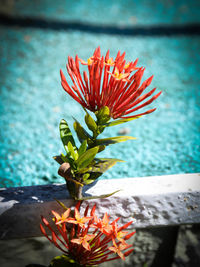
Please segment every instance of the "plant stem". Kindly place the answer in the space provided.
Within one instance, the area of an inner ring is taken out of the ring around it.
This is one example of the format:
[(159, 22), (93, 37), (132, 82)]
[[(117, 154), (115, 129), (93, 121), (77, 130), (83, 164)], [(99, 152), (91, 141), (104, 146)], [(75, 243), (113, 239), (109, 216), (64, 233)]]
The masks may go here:
[(79, 185), (75, 184), (74, 183), (75, 189), (75, 198), (78, 199), (82, 199), (83, 197), (82, 193), (82, 189), (83, 187)]

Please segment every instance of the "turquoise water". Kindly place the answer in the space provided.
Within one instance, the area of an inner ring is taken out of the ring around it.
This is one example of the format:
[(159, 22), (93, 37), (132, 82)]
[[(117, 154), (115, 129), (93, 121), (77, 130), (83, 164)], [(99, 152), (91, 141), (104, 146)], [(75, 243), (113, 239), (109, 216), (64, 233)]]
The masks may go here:
[[(103, 53), (110, 49), (111, 55), (115, 56), (118, 50), (125, 51), (127, 60), (139, 59), (138, 65), (146, 67), (144, 79), (154, 74), (154, 79), (150, 88), (156, 87), (164, 93), (150, 106), (158, 108), (154, 113), (129, 123), (107, 129), (102, 137), (116, 136), (123, 127), (129, 128), (129, 134), (139, 139), (111, 146), (106, 151), (102, 152), (102, 157), (116, 157), (127, 161), (117, 165), (102, 176), (103, 179), (130, 177), (138, 177), (170, 174), (199, 172), (200, 142), (199, 132), (200, 128), (199, 114), (200, 110), (200, 75), (200, 38), (198, 34), (194, 35), (150, 36), (130, 36), (101, 33), (90, 33), (83, 30), (58, 30), (19, 27), (0, 25), (0, 90), (1, 94), (0, 117), (0, 186), (15, 186), (45, 184), (64, 181), (57, 174), (58, 165), (51, 157), (63, 151), (58, 129), (59, 121), (63, 118), (67, 120), (71, 128), (73, 124), (72, 115), (80, 120), (84, 113), (80, 106), (65, 93), (61, 87), (59, 73), (61, 67), (64, 71), (68, 55), (78, 54), (81, 58), (86, 59), (91, 55), (96, 47), (100, 45)], [(78, 1), (73, 5), (61, 7), (61, 3), (45, 5), (47, 1), (42, 1), (42, 6), (36, 8), (33, 12), (33, 7), (24, 5), (24, 1), (17, 1), (9, 14), (16, 15), (39, 16), (61, 20), (73, 21), (78, 20), (93, 24), (119, 25), (141, 25), (178, 24), (198, 22), (197, 5), (194, 0), (188, 6), (186, 1), (175, 1), (173, 8), (167, 8), (160, 2), (159, 7), (145, 4), (135, 5), (133, 1), (121, 2), (111, 1), (108, 7), (110, 16), (102, 17), (102, 13), (106, 10), (102, 2), (97, 7), (94, 1)], [(91, 4), (89, 13), (87, 4)]]
[(148, 0), (150, 1), (142, 0), (138, 1), (130, 0), (123, 1), (109, 0), (110, 1), (104, 0), (99, 1), (93, 0), (75, 0), (77, 1), (63, 0), (52, 1), (50, 0), (38, 0), (32, 1), (27, 5), (27, 0), (15, 0), (12, 5), (10, 13), (13, 13), (17, 15), (34, 16), (59, 20), (72, 21), (80, 21), (86, 23), (106, 25), (119, 25), (123, 26), (142, 25), (176, 24), (195, 23), (200, 21), (199, 12), (200, 4), (198, 0), (189, 0), (191, 1), (183, 0)]

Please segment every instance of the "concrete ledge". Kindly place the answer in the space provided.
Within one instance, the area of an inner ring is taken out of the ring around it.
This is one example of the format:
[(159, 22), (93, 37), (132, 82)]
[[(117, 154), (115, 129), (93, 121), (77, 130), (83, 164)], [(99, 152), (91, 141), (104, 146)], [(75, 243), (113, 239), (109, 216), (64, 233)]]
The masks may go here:
[[(93, 186), (85, 187), (85, 195), (97, 195), (110, 193), (121, 188), (121, 191), (109, 198), (84, 201), (82, 205), (84, 207), (89, 203), (97, 203), (97, 214), (101, 217), (103, 213), (108, 212), (113, 220), (120, 215), (122, 224), (135, 218), (134, 228), (141, 228), (161, 226), (186, 224), (189, 223), (200, 223), (200, 174), (180, 174), (176, 175), (136, 178), (129, 178), (105, 180), (100, 180)], [(39, 225), (41, 221), (40, 216), (43, 215), (50, 220), (52, 208), (58, 212), (62, 210), (54, 199), (62, 200), (69, 207), (76, 203), (70, 198), (65, 185), (59, 184), (53, 185), (8, 188), (0, 188), (0, 239), (22, 238), (26, 237), (41, 236)]]

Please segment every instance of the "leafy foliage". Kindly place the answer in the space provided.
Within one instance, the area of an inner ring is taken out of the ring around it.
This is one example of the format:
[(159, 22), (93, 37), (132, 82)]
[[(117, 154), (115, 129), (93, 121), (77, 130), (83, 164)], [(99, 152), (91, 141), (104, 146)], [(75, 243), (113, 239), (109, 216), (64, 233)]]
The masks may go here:
[(85, 116), (85, 121), (88, 127), (93, 133), (94, 134), (95, 134), (98, 128), (98, 127), (95, 121), (92, 117), (93, 116), (89, 115), (88, 111)]
[(67, 182), (68, 189), (71, 195), (76, 199), (83, 199), (100, 198), (107, 197), (116, 192), (110, 194), (92, 197), (77, 197), (77, 193), (83, 185), (88, 185), (92, 183), (97, 179), (106, 171), (110, 168), (114, 166), (118, 162), (124, 162), (118, 159), (102, 158), (96, 158), (97, 154), (105, 149), (109, 145), (136, 139), (136, 138), (129, 136), (120, 136), (108, 138), (100, 139), (97, 138), (99, 134), (103, 132), (106, 127), (114, 126), (134, 119), (136, 118), (122, 119), (110, 122), (110, 113), (109, 108), (105, 106), (95, 113), (97, 120), (95, 121), (92, 117), (86, 110), (85, 121), (88, 128), (93, 134), (93, 136), (89, 134), (79, 122), (75, 119), (74, 125), (74, 129), (81, 144), (78, 149), (77, 147), (69, 127), (65, 120), (61, 120), (60, 125), (60, 136), (66, 152), (66, 155), (62, 154), (54, 157), (55, 160), (61, 165), (66, 162), (70, 164), (71, 176), (64, 176)]
[(114, 120), (115, 121), (105, 123), (105, 126), (109, 127), (118, 125), (124, 123), (137, 119), (141, 117), (142, 116), (137, 116), (139, 117), (128, 118), (124, 119)]
[(133, 140), (137, 138), (129, 136), (128, 136), (119, 136), (115, 137), (101, 139), (97, 139), (96, 142), (97, 145), (103, 145), (108, 146), (106, 145), (114, 144), (122, 142), (129, 140)]
[(92, 137), (81, 125), (76, 119), (74, 123), (73, 127), (74, 125), (74, 131), (75, 129), (78, 138), (81, 144), (84, 140), (92, 139)]
[(103, 124), (109, 121), (110, 119), (110, 111), (108, 107), (106, 106), (103, 107), (98, 111), (95, 112), (98, 122), (98, 124), (102, 125)]
[(93, 160), (96, 155), (98, 151), (99, 147), (95, 147), (90, 149), (89, 149), (80, 156), (76, 162), (78, 170), (80, 170), (87, 167)]
[(64, 255), (60, 255), (62, 256), (58, 256), (54, 257), (50, 264), (50, 267), (81, 267), (81, 266), (68, 256)]
[(75, 150), (77, 149), (75, 143), (75, 142), (69, 127), (67, 123), (63, 118), (60, 123), (59, 130), (60, 128), (60, 136), (63, 143), (65, 149), (67, 153), (69, 152), (68, 143), (70, 142), (74, 149)]

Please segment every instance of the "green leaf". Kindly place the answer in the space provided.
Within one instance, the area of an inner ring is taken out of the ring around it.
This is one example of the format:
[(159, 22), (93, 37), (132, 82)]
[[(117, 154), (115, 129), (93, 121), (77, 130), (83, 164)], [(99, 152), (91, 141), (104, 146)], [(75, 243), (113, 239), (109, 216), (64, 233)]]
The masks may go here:
[(53, 160), (56, 160), (60, 165), (63, 164), (64, 162), (68, 162), (73, 169), (74, 165), (74, 161), (71, 159), (70, 158), (70, 157), (65, 156), (62, 152), (61, 155), (52, 157), (55, 159)]
[(110, 111), (108, 107), (106, 106), (102, 107), (101, 109), (95, 113), (98, 120), (99, 124), (103, 124), (109, 121), (110, 119)]
[(74, 261), (76, 260), (74, 260), (69, 257), (65, 255), (60, 255), (62, 256), (58, 256), (54, 257), (50, 264), (50, 267), (79, 267), (81, 266)]
[(111, 122), (105, 123), (105, 126), (109, 127), (121, 124), (127, 122), (140, 118), (142, 116), (138, 116), (138, 117), (123, 119), (115, 120)]
[(57, 155), (59, 156), (54, 156), (53, 159), (60, 164), (60, 165), (64, 163), (65, 161), (64, 162), (61, 156), (62, 155)]
[(66, 210), (70, 209), (66, 207), (64, 203), (56, 199), (55, 199), (58, 204), (65, 210)]
[(86, 172), (90, 174), (90, 179), (94, 181), (95, 180), (100, 177), (103, 173), (112, 167), (118, 162), (125, 162), (122, 160), (118, 159), (102, 158), (98, 158), (100, 159), (95, 159), (96, 163), (92, 165), (88, 171)]
[(95, 172), (97, 171), (103, 173), (112, 167), (118, 162), (124, 162), (123, 160), (112, 158), (100, 158), (96, 159), (97, 161), (97, 163), (93, 166), (92, 167), (91, 172)]
[(91, 170), (92, 166), (91, 168), (93, 160), (86, 168), (79, 169), (78, 172), (79, 174), (83, 174), (86, 173)]
[(61, 155), (60, 155), (62, 160), (64, 161), (62, 162), (69, 162), (69, 159), (67, 158), (66, 157), (62, 152)]
[(73, 160), (77, 160), (78, 159), (78, 155), (77, 151), (75, 151), (73, 146), (72, 145), (70, 141), (69, 140), (67, 147), (70, 155), (72, 156)]
[(81, 125), (78, 121), (75, 121), (73, 125), (74, 129), (76, 132), (78, 138), (81, 143), (82, 143), (83, 140), (87, 140), (92, 138), (93, 137), (89, 135), (91, 134), (87, 133), (87, 132)]
[(60, 136), (63, 143), (65, 149), (67, 153), (69, 152), (68, 147), (68, 142), (72, 142), (71, 143), (75, 151), (77, 149), (75, 143), (75, 142), (69, 127), (67, 123), (63, 118), (60, 123), (59, 130), (60, 128)]
[(87, 142), (88, 141), (84, 140), (78, 150), (78, 153), (79, 157), (86, 151), (87, 147)]
[(128, 140), (132, 140), (136, 139), (135, 137), (127, 136), (117, 136), (119, 137), (114, 137), (102, 139), (97, 139), (96, 141), (96, 145), (107, 145), (105, 146), (112, 144), (123, 142)]
[(100, 144), (98, 153), (103, 151), (104, 149), (105, 151), (106, 146), (105, 145), (101, 145)]
[(83, 181), (86, 181), (90, 176), (90, 174), (89, 173), (85, 173), (83, 176)]
[(79, 200), (84, 200), (97, 199), (101, 199), (109, 197), (116, 193), (120, 191), (121, 190), (117, 190), (113, 192), (108, 194), (105, 194), (97, 196), (92, 196), (84, 197), (80, 199), (76, 199)]
[(96, 147), (89, 149), (84, 153), (80, 156), (76, 162), (78, 170), (79, 169), (86, 168), (93, 160), (97, 153), (99, 149), (99, 148), (97, 145)]
[(88, 185), (94, 182), (96, 180), (94, 179), (88, 179), (84, 181), (84, 185)]
[(90, 113), (86, 113), (85, 117), (85, 121), (89, 129), (94, 133), (96, 132), (98, 128), (96, 123), (93, 118), (88, 114)]

